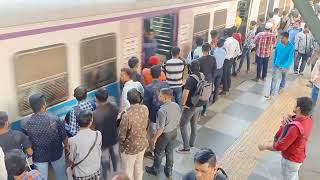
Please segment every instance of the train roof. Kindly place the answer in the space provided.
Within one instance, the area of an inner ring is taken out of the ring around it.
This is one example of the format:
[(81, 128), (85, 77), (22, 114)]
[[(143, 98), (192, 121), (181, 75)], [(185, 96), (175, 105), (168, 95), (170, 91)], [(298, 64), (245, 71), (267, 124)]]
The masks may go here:
[(91, 16), (114, 13), (143, 9), (154, 7), (168, 6), (186, 3), (190, 3), (194, 2), (195, 4), (203, 2), (210, 2), (210, 0), (26, 0), (0, 0), (0, 27), (4, 28), (5, 27), (16, 26), (26, 24), (30, 24), (43, 22), (61, 20), (84, 17)]

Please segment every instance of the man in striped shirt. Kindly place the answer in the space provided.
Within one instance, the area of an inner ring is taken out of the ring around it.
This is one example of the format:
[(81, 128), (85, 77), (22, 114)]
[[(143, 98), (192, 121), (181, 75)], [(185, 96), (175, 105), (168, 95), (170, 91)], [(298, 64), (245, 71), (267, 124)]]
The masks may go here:
[(185, 66), (185, 62), (184, 61), (180, 59), (180, 48), (176, 47), (173, 47), (171, 51), (172, 57), (173, 58), (165, 62), (164, 67), (164, 68), (166, 75), (167, 81), (170, 87), (173, 91), (173, 94), (175, 98), (176, 103), (177, 103), (181, 106), (182, 91), (183, 75), (184, 70)]

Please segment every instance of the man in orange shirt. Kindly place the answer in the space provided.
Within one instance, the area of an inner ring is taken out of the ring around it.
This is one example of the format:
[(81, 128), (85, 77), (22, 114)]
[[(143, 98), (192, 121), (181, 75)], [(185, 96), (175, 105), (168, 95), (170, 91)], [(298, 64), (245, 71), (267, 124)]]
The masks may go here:
[[(160, 61), (160, 60), (158, 56), (151, 56), (149, 59), (149, 61), (147, 67), (146, 67), (142, 70), (142, 74), (144, 78), (144, 84), (147, 85), (151, 83), (153, 79), (151, 75), (151, 73), (150, 68), (155, 65), (158, 65)], [(162, 71), (159, 78), (160, 81), (165, 81), (166, 79), (166, 77), (163, 71)]]

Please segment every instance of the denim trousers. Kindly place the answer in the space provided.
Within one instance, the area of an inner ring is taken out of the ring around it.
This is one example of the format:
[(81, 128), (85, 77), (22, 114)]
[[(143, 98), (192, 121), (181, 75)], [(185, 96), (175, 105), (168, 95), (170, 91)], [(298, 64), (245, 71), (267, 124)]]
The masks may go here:
[(316, 107), (318, 96), (319, 92), (319, 88), (317, 86), (313, 85), (311, 94), (312, 104), (313, 102), (313, 107)]
[[(197, 125), (197, 121), (200, 117), (200, 112), (202, 107), (196, 108), (198, 107), (193, 107), (185, 109), (184, 108), (180, 121), (180, 129), (183, 142), (184, 149), (190, 149), (190, 146), (194, 146), (195, 141), (196, 137)], [(189, 139), (189, 137), (187, 127), (189, 123), (190, 121), (191, 129), (191, 134)]]
[(160, 171), (162, 159), (165, 154), (166, 160), (165, 167), (164, 169), (166, 173), (171, 173), (173, 168), (173, 153), (175, 145), (175, 141), (177, 136), (177, 131), (176, 129), (170, 132), (162, 133), (155, 143), (154, 158), (153, 168), (158, 172)]
[(180, 106), (182, 105), (182, 87), (177, 87), (173, 88), (170, 88), (173, 90), (173, 94), (175, 102)]
[(265, 79), (267, 75), (268, 65), (269, 57), (260, 57), (256, 55), (256, 60), (257, 72), (256, 79)]
[[(102, 149), (101, 161), (101, 165), (102, 169), (103, 179), (107, 179), (108, 177), (108, 172), (117, 172), (120, 168), (120, 158), (119, 145), (118, 143), (109, 147), (105, 148)], [(111, 171), (111, 163), (112, 165), (112, 170), (114, 171)]]
[(244, 47), (242, 53), (240, 60), (240, 65), (239, 63), (238, 71), (240, 71), (242, 67), (244, 60), (245, 56), (246, 57), (247, 63), (247, 71), (251, 70), (250, 69), (250, 55), (251, 51), (250, 47)]
[(303, 163), (298, 163), (290, 161), (286, 159), (282, 158), (281, 163), (282, 172), (283, 180), (299, 180), (299, 171), (300, 167), (302, 164)]
[(273, 67), (272, 74), (271, 86), (270, 91), (270, 95), (273, 96), (275, 95), (275, 92), (278, 81), (281, 75), (281, 80), (279, 88), (279, 91), (285, 87), (286, 82), (286, 78), (287, 72), (282, 71), (281, 69), (277, 67)]
[(224, 61), (223, 68), (223, 91), (228, 92), (231, 86), (231, 71), (232, 61), (233, 63), (232, 59), (228, 60), (227, 59)]
[[(306, 54), (298, 53), (298, 54), (294, 61), (294, 71), (297, 72), (301, 73), (303, 72), (308, 59), (308, 55)], [(300, 67), (299, 69), (300, 60), (302, 60)]]
[[(61, 158), (55, 161), (50, 162), (53, 168), (55, 179), (60, 180), (67, 180), (66, 171), (65, 156), (63, 151)], [(48, 170), (49, 162), (36, 162), (33, 164), (35, 164), (41, 175), (44, 179), (48, 179)]]
[(223, 73), (223, 68), (219, 68), (221, 69), (217, 69), (213, 79), (214, 90), (213, 93), (212, 101), (213, 103), (217, 100), (219, 93), (219, 87), (222, 79)]

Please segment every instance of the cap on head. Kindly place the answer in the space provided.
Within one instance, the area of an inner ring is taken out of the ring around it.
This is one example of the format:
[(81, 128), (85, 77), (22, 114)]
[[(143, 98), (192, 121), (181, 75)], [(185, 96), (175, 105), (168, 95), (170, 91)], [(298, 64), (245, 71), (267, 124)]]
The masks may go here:
[(273, 26), (273, 24), (269, 22), (265, 24), (265, 29), (270, 30)]
[(151, 65), (155, 65), (159, 64), (160, 58), (157, 56), (151, 56), (149, 59), (149, 64)]

